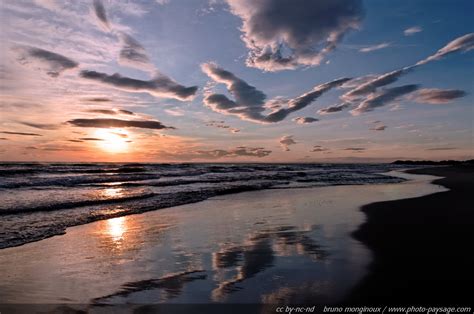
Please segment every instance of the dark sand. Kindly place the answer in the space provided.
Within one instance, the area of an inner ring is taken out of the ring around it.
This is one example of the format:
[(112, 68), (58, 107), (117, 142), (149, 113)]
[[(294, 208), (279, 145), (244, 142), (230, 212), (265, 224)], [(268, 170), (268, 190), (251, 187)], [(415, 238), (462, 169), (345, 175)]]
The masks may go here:
[(446, 305), (474, 305), (474, 207), (472, 203), (474, 192), (474, 168), (455, 166), (411, 170), (407, 172), (415, 174), (426, 174), (445, 177), (432, 182), (450, 189), (451, 190), (416, 198), (374, 203), (362, 207), (362, 211), (367, 215), (367, 220), (352, 236), (367, 245), (374, 253), (374, 260), (366, 277), (354, 290), (348, 299), (349, 303), (367, 304)]

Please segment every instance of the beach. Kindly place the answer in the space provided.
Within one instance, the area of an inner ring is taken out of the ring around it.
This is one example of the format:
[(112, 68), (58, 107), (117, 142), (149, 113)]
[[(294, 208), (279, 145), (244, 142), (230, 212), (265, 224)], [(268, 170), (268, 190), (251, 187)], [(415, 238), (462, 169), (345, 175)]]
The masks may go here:
[(392, 171), (388, 175), (404, 178), (406, 182), (362, 185), (348, 185), (305, 188), (261, 190), (213, 197), (201, 202), (104, 220), (68, 228), (64, 234), (19, 246), (0, 250), (0, 268), (5, 275), (0, 285), (0, 298), (6, 304), (49, 304), (52, 310), (58, 303), (82, 310), (98, 311), (107, 305), (128, 304), (233, 304), (238, 303), (257, 304), (337, 304), (344, 301), (362, 281), (367, 280), (375, 270), (368, 267), (379, 259), (377, 250), (373, 259), (372, 246), (360, 243), (360, 235), (350, 236), (365, 220), (366, 210), (360, 211), (361, 206), (375, 202), (383, 202), (409, 198), (426, 197), (433, 193), (446, 193), (446, 188), (429, 182), (438, 177)]
[(472, 290), (474, 279), (474, 213), (472, 205), (474, 186), (474, 168), (466, 166), (410, 169), (408, 173), (436, 175), (444, 178), (434, 180), (434, 184), (442, 185), (450, 190), (415, 198), (411, 198), (394, 201), (378, 202), (363, 206), (362, 210), (367, 216), (367, 221), (354, 233), (354, 237), (367, 245), (374, 254), (374, 260), (370, 267), (369, 275), (354, 289), (348, 303), (410, 304), (473, 305)]

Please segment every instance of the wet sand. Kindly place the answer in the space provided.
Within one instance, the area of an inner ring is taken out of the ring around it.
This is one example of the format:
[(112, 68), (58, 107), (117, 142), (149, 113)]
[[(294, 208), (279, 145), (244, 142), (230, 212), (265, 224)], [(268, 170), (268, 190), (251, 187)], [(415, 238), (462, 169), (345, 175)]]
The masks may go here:
[(426, 195), (447, 189), (429, 183), (435, 176), (396, 174), (411, 179), (405, 183), (356, 186), (340, 186), (300, 189), (264, 190), (217, 197), (198, 203), (106, 220), (67, 229), (66, 234), (17, 247), (0, 250), (0, 267), (3, 277), (0, 283), (0, 299), (7, 304), (66, 304), (100, 312), (104, 305), (111, 304), (189, 303), (194, 304), (219, 303), (251, 303), (284, 304), (297, 303), (326, 304), (340, 302), (366, 274), (371, 260), (371, 251), (350, 235), (365, 220), (364, 214), (359, 209), (363, 204)]
[(351, 303), (406, 304), (473, 305), (474, 269), (474, 208), (473, 204), (474, 186), (474, 167), (439, 167), (407, 171), (411, 173), (446, 177), (432, 182), (448, 188), (450, 190), (416, 198), (374, 203), (365, 206), (361, 209), (367, 216), (367, 221), (354, 233), (354, 237), (367, 245), (374, 254), (374, 260), (370, 267), (370, 273), (354, 290), (347, 302)]

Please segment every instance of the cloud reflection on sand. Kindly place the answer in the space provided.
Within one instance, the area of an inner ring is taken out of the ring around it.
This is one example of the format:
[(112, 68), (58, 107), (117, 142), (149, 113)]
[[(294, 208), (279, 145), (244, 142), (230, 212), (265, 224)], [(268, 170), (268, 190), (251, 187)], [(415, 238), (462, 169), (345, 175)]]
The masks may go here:
[[(281, 226), (272, 229), (264, 230), (250, 236), (242, 246), (236, 246), (227, 248), (222, 251), (213, 253), (213, 268), (216, 272), (215, 278), (219, 283), (217, 288), (212, 291), (212, 301), (223, 301), (228, 294), (239, 290), (238, 284), (254, 276), (268, 268), (274, 266), (273, 262), (276, 256), (306, 255), (315, 261), (324, 259), (327, 254), (315, 241), (306, 235), (307, 231), (296, 230), (295, 226)], [(226, 281), (224, 278), (230, 273), (237, 273)]]

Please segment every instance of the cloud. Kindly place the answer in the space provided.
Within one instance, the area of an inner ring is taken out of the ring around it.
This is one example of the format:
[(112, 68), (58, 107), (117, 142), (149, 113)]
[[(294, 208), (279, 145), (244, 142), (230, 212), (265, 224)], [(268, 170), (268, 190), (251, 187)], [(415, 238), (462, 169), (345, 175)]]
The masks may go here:
[(28, 136), (42, 136), (41, 134), (33, 133), (20, 132), (6, 131), (0, 131), (0, 133), (5, 134), (15, 135)]
[(362, 152), (366, 150), (366, 148), (358, 147), (348, 147), (350, 148), (346, 148), (342, 150), (357, 152)]
[[(379, 75), (369, 80), (362, 80), (362, 83), (356, 86), (345, 94), (341, 96), (342, 99), (349, 102), (354, 101), (368, 94), (373, 93), (377, 90), (377, 88), (385, 86), (395, 82), (402, 76), (411, 72), (419, 66), (429, 63), (429, 62), (438, 60), (447, 55), (457, 52), (462, 52), (474, 49), (474, 33), (470, 33), (455, 39), (440, 49), (434, 54), (424, 59), (417, 62), (416, 64), (408, 66)], [(350, 81), (348, 83), (365, 78), (357, 78)]]
[(366, 47), (359, 49), (360, 52), (364, 52), (365, 53), (374, 51), (389, 47), (390, 45), (390, 43), (382, 43), (380, 44), (374, 45)]
[(198, 86), (186, 87), (177, 83), (165, 75), (160, 75), (150, 80), (142, 80), (121, 76), (120, 74), (116, 73), (112, 75), (94, 71), (84, 70), (80, 72), (80, 76), (85, 79), (95, 81), (112, 87), (118, 89), (130, 92), (146, 92), (156, 97), (171, 98), (184, 101), (187, 100), (192, 100), (198, 89)]
[(470, 33), (463, 36), (457, 38), (449, 43), (432, 55), (427, 58), (416, 63), (416, 65), (420, 65), (425, 64), (432, 61), (438, 60), (450, 54), (457, 52), (466, 52), (474, 49), (474, 33)]
[(370, 93), (374, 93), (377, 88), (385, 86), (395, 82), (403, 75), (409, 72), (413, 69), (413, 66), (409, 66), (386, 73), (376, 77), (375, 78), (356, 87), (343, 95), (342, 99), (349, 101), (357, 100), (360, 97)]
[(83, 137), (85, 138), (79, 138), (80, 141), (103, 141), (103, 139), (97, 138), (87, 137)]
[(123, 46), (119, 53), (118, 63), (123, 66), (127, 66), (133, 68), (145, 71), (155, 71), (155, 66), (151, 62), (148, 56), (144, 47), (136, 40), (131, 36), (125, 33), (121, 32), (119, 36)]
[(249, 147), (242, 146), (227, 150), (218, 149), (214, 150), (200, 150), (195, 153), (196, 158), (213, 158), (234, 157), (256, 157), (261, 158), (270, 155), (272, 151), (266, 149), (261, 147)]
[(218, 121), (212, 120), (208, 122), (207, 121), (206, 126), (209, 126), (228, 130), (232, 133), (237, 133), (241, 131), (240, 129), (230, 127), (229, 125), (226, 125), (224, 121)]
[(289, 146), (296, 144), (298, 143), (293, 139), (293, 136), (289, 135), (288, 136), (284, 136), (281, 138), (280, 138), (279, 142), (282, 147), (285, 151), (290, 151)]
[(130, 115), (134, 115), (136, 114), (132, 112), (127, 110), (119, 109), (91, 109), (86, 111), (86, 112), (103, 114), (108, 115), (115, 115), (119, 114)]
[(79, 127), (105, 128), (126, 128), (130, 127), (134, 128), (155, 129), (174, 129), (174, 127), (169, 127), (162, 124), (161, 122), (153, 120), (124, 120), (116, 119), (98, 118), (93, 119), (75, 119), (67, 121), (68, 124)]
[(319, 121), (319, 119), (311, 117), (298, 117), (293, 119), (297, 124), (307, 124)]
[(449, 89), (421, 89), (413, 94), (409, 96), (409, 99), (419, 103), (432, 104), (447, 104), (458, 98), (464, 97), (467, 93), (463, 90)]
[(362, 113), (374, 110), (375, 108), (384, 106), (396, 100), (402, 96), (416, 91), (420, 85), (412, 84), (396, 87), (383, 89), (382, 91), (369, 95), (364, 101), (359, 104), (359, 106), (350, 112), (354, 115), (358, 115)]
[(108, 98), (102, 97), (95, 97), (91, 98), (85, 99), (86, 101), (93, 102), (111, 102), (112, 100)]
[(338, 44), (349, 30), (358, 28), (363, 17), (363, 11), (362, 0), (321, 0), (317, 1), (297, 0), (264, 1), (242, 0), (227, 0), (233, 14), (241, 18), (243, 23), (241, 29), (243, 33), (242, 38), (247, 47), (250, 51), (247, 60), (247, 65), (267, 71), (275, 71), (287, 69), (293, 69), (299, 66), (312, 66), (319, 65), (326, 55), (335, 49)]
[(55, 130), (59, 128), (59, 125), (53, 124), (34, 123), (32, 122), (24, 122), (18, 121), (17, 123), (34, 128), (46, 130)]
[(436, 147), (434, 148), (428, 148), (425, 150), (430, 151), (438, 151), (451, 150), (455, 150), (458, 148), (454, 147)]
[(135, 113), (131, 111), (122, 109), (117, 109), (117, 112), (121, 114), (128, 115), (135, 115)]
[(351, 106), (351, 103), (347, 102), (345, 102), (340, 104), (334, 105), (324, 108), (318, 110), (317, 113), (321, 115), (325, 115), (328, 114), (342, 111), (347, 108)]
[(314, 145), (311, 151), (309, 152), (321, 152), (328, 151), (329, 149), (319, 145)]
[(20, 64), (25, 65), (31, 65), (36, 68), (44, 69), (50, 77), (57, 77), (65, 71), (71, 69), (78, 67), (78, 63), (64, 56), (51, 51), (45, 50), (40, 48), (25, 46), (18, 46), (12, 49), (18, 53), (17, 60)]
[(419, 26), (414, 26), (404, 30), (404, 35), (407, 36), (411, 36), (415, 34), (423, 31), (423, 29)]
[(388, 127), (384, 125), (377, 125), (379, 126), (375, 126), (371, 128), (370, 129), (370, 130), (379, 131), (383, 131)]
[(184, 116), (184, 112), (181, 109), (177, 108), (173, 108), (175, 109), (165, 109), (164, 111), (168, 114), (172, 116)]
[[(231, 100), (226, 96), (222, 94), (217, 94), (207, 91), (204, 98), (204, 104), (214, 111), (227, 115), (235, 115), (244, 120), (263, 123), (273, 123), (282, 121), (290, 114), (306, 107), (323, 94), (333, 88), (340, 86), (351, 79), (347, 78), (339, 79), (315, 86), (312, 90), (295, 98), (291, 99), (275, 98), (266, 102), (266, 95), (262, 92), (236, 76), (232, 73), (221, 68), (213, 63), (206, 63), (201, 65), (202, 71), (217, 83), (225, 84), (227, 88), (236, 101)], [(267, 114), (264, 113), (268, 108), (274, 108)]]
[(110, 30), (110, 25), (107, 16), (106, 11), (103, 5), (102, 1), (98, 0), (94, 0), (93, 3), (94, 12), (99, 22), (104, 28), (106, 30)]

